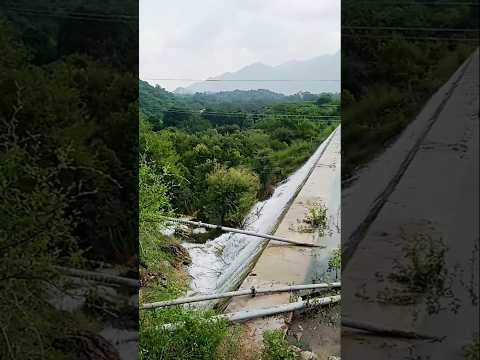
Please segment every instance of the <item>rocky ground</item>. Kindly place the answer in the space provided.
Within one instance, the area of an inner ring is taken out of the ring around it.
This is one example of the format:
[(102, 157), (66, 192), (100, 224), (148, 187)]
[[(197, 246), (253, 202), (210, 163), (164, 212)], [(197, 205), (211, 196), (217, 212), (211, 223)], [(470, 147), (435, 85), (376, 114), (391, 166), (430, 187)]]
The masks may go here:
[(294, 315), (289, 327), (287, 334), (287, 339), (290, 344), (302, 350), (301, 354), (302, 358), (308, 359), (309, 353), (313, 353), (317, 357), (310, 357), (310, 359), (329, 360), (340, 359), (341, 304), (335, 304), (330, 306), (318, 307), (307, 311), (303, 313)]
[[(136, 289), (108, 284), (102, 284), (88, 279), (68, 278), (62, 286), (50, 288), (50, 302), (53, 307), (64, 313), (65, 319), (72, 318), (71, 324), (65, 330), (65, 335), (57, 342), (64, 347), (66, 352), (75, 356), (88, 350), (92, 355), (91, 359), (108, 359), (117, 360), (136, 359), (138, 355), (138, 297)], [(125, 277), (131, 274), (127, 270), (118, 266), (107, 266), (107, 267), (91, 269), (100, 274), (112, 275)]]

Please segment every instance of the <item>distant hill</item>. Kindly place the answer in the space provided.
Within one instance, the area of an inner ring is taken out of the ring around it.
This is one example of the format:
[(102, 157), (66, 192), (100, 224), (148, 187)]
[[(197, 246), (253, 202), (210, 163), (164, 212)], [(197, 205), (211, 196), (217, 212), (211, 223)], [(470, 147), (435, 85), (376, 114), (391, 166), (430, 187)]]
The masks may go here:
[(147, 81), (139, 80), (139, 94), (140, 106), (148, 107), (163, 108), (168, 108), (174, 105), (177, 101), (175, 94), (172, 93), (157, 85), (155, 86), (150, 85)]
[[(214, 109), (221, 109), (224, 111), (240, 111), (253, 112), (262, 110), (267, 107), (277, 103), (297, 102), (306, 101), (317, 101), (321, 96), (307, 92), (302, 92), (291, 95), (286, 95), (263, 89), (253, 90), (245, 90), (223, 91), (212, 93), (198, 92), (194, 94), (187, 94), (173, 93), (166, 90), (158, 85), (153, 86), (144, 80), (139, 80), (139, 94), (140, 108), (145, 114), (150, 115), (156, 114), (160, 111), (164, 111), (171, 108), (187, 108), (191, 110)], [(332, 97), (336, 99), (337, 95)]]
[(339, 94), (314, 94), (307, 92), (302, 92), (291, 95), (285, 95), (262, 89), (256, 90), (244, 90), (224, 91), (213, 93), (206, 93), (184, 94), (173, 93), (166, 90), (158, 85), (153, 86), (145, 81), (139, 80), (139, 97), (140, 109), (152, 125), (154, 130), (158, 130), (162, 128), (164, 121), (164, 114), (168, 112), (181, 110), (201, 112), (206, 110), (216, 112), (263, 112), (267, 109), (277, 105), (285, 105), (288, 103), (301, 103), (307, 101), (311, 104), (313, 102), (321, 103), (325, 101), (339, 103)]
[[(240, 90), (250, 90), (267, 89), (276, 93), (290, 95), (305, 91), (313, 93), (332, 92), (340, 92), (340, 81), (334, 82), (312, 81), (310, 80), (333, 80), (340, 79), (340, 51), (332, 55), (325, 55), (302, 61), (292, 61), (276, 66), (271, 66), (260, 63), (255, 63), (247, 66), (236, 72), (223, 74), (216, 77), (209, 78), (210, 81), (205, 81), (196, 83), (184, 88), (178, 88), (175, 92), (179, 94), (191, 94), (199, 92), (202, 93), (206, 92), (213, 93)], [(273, 81), (248, 81), (250, 80), (275, 80)], [(276, 81), (278, 80), (301, 80), (299, 81)]]

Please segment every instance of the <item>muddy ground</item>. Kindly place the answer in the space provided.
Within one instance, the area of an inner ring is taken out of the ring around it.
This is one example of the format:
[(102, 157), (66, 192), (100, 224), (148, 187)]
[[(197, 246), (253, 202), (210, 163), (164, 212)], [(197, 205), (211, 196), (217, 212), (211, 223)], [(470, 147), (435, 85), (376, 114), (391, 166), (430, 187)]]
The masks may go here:
[(340, 335), (341, 327), (341, 308), (340, 304), (333, 304), (328, 306), (318, 307), (299, 314), (294, 315), (289, 327), (286, 338), (290, 344), (305, 350), (310, 351), (316, 354), (319, 360), (326, 360), (335, 359), (335, 357), (340, 357), (340, 350), (341, 340)]

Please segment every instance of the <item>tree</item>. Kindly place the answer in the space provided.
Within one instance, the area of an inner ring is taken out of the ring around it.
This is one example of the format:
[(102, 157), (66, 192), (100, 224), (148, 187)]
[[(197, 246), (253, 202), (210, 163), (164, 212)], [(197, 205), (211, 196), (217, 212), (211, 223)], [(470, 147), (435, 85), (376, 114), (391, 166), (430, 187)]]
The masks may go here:
[(317, 105), (323, 105), (328, 104), (332, 102), (332, 98), (331, 94), (321, 94), (319, 98), (317, 100)]
[(264, 149), (260, 149), (254, 158), (253, 163), (253, 167), (254, 171), (258, 174), (261, 188), (262, 196), (268, 194), (268, 188), (271, 183), (273, 177), (274, 165), (272, 158), (272, 150), (268, 148)]
[(141, 226), (146, 222), (157, 217), (158, 214), (162, 215), (168, 213), (171, 209), (167, 193), (167, 188), (162, 179), (161, 171), (157, 170), (154, 164), (150, 164), (143, 158), (140, 163), (139, 174), (139, 202), (140, 222)]
[(207, 188), (205, 198), (204, 210), (209, 221), (215, 223), (230, 226), (238, 225), (242, 220), (256, 200), (256, 196), (259, 189), (259, 180), (257, 176), (249, 170), (242, 168), (232, 168), (218, 167), (207, 177)]
[(89, 195), (75, 187), (65, 187), (62, 183), (61, 174), (70, 161), (66, 153), (59, 151), (56, 159), (59, 164), (46, 166), (44, 159), (39, 154), (29, 151), (29, 147), (38, 148), (38, 135), (20, 145), (15, 132), (17, 122), (16, 118), (4, 119), (0, 116), (10, 131), (0, 134), (0, 217), (2, 221), (0, 228), (0, 309), (11, 309), (11, 311), (0, 311), (0, 322), (4, 334), (0, 338), (0, 358), (37, 359), (46, 359), (61, 358), (59, 353), (53, 348), (53, 338), (59, 333), (50, 325), (60, 318), (53, 311), (48, 299), (47, 285), (55, 283), (59, 275), (56, 265), (71, 265), (78, 259), (76, 243), (72, 234), (75, 223), (73, 216), (68, 215), (68, 206), (73, 200)]

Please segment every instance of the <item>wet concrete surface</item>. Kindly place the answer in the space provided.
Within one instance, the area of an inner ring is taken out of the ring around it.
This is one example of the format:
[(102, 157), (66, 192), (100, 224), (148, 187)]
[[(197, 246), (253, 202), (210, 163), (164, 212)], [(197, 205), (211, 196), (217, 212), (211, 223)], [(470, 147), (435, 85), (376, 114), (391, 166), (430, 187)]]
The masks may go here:
[[(463, 346), (472, 342), (479, 330), (478, 317), (478, 251), (479, 232), (478, 227), (478, 50), (469, 63), (431, 129), (422, 141), (415, 156), (374, 220), (369, 227), (342, 274), (343, 284), (343, 317), (359, 322), (373, 322), (377, 325), (445, 338), (439, 342), (420, 340), (410, 340), (373, 335), (347, 328), (343, 328), (342, 347), (342, 359), (356, 359), (359, 353), (369, 359), (463, 359)], [(437, 254), (438, 258), (426, 259), (430, 261), (439, 261), (440, 266), (426, 277), (439, 280), (427, 282), (428, 286), (412, 291), (412, 286), (393, 279), (403, 276), (413, 279), (418, 268), (412, 268), (413, 253), (408, 249), (420, 252), (425, 245), (430, 254)], [(426, 105), (434, 107), (438, 105), (435, 101)]]
[[(340, 240), (340, 131), (338, 131), (327, 149), (315, 166), (314, 170), (286, 213), (277, 229), (275, 235), (298, 241), (321, 245), (322, 247), (312, 248), (292, 246), (271, 240), (251, 271), (239, 289), (248, 289), (252, 287), (271, 287), (275, 286), (329, 281), (335, 279), (335, 275), (327, 270), (327, 263), (333, 249), (338, 248)], [(292, 296), (289, 292), (264, 296), (234, 298), (228, 305), (225, 311), (232, 312), (248, 309), (263, 308), (278, 304), (285, 304), (291, 302)], [(286, 314), (248, 321), (245, 325), (256, 342), (261, 342), (263, 330), (287, 329), (291, 314)], [(319, 236), (318, 232), (310, 232), (302, 230), (305, 225), (304, 221), (310, 208), (319, 206), (320, 203), (327, 208), (328, 228), (323, 236)]]

